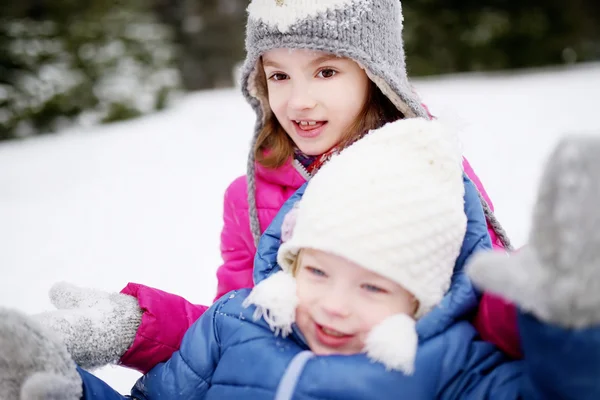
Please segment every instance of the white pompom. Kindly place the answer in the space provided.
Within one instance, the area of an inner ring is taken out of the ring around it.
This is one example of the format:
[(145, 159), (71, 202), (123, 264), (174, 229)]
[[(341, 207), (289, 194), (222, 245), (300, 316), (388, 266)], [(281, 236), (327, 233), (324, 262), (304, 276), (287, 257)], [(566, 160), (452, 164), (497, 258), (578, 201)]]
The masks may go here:
[(416, 323), (412, 318), (405, 314), (397, 314), (388, 318), (373, 328), (367, 337), (365, 344), (365, 351), (368, 357), (374, 361), (383, 363), (387, 369), (400, 371), (407, 375), (411, 375), (414, 371), (414, 365), (418, 344), (418, 336), (416, 332)]
[(295, 320), (295, 313), (298, 301), (296, 294), (296, 282), (294, 277), (288, 273), (280, 271), (267, 278), (255, 286), (243, 303), (243, 307), (255, 306), (254, 319), (257, 320), (263, 318), (267, 323), (272, 331), (277, 335), (281, 332), (282, 337), (285, 337), (291, 333), (293, 324)]

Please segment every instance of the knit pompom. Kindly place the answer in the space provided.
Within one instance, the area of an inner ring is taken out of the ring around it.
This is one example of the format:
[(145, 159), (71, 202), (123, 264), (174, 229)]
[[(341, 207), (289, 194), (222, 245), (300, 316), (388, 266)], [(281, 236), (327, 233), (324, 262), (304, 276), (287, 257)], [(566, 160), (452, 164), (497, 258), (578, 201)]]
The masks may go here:
[(371, 330), (365, 342), (365, 351), (368, 357), (374, 361), (383, 363), (386, 369), (400, 371), (407, 375), (411, 375), (414, 371), (414, 365), (418, 343), (418, 336), (416, 332), (416, 325), (414, 320), (406, 314), (396, 314), (386, 319)]
[(263, 318), (275, 334), (285, 337), (291, 333), (293, 324), (295, 320), (295, 313), (298, 301), (296, 294), (296, 282), (294, 277), (288, 273), (281, 271), (274, 274), (256, 285), (249, 295), (244, 301), (243, 307), (255, 306), (254, 319), (257, 320)]

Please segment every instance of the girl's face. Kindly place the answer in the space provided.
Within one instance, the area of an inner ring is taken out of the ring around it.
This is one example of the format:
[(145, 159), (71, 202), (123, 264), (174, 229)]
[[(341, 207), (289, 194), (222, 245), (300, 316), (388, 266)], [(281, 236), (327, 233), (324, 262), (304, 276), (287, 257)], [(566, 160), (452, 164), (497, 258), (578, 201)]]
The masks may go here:
[(312, 50), (283, 48), (269, 51), (263, 55), (262, 62), (267, 81), (268, 96), (271, 109), (280, 124), (300, 150), (307, 155), (319, 155), (325, 153), (341, 141), (362, 110), (367, 100), (370, 81), (363, 69), (351, 59), (337, 57), (331, 54)]
[(363, 352), (367, 336), (374, 327), (388, 317), (401, 313), (413, 316), (416, 310), (416, 301), (412, 295), (397, 283), (359, 266), (343, 258), (320, 251), (305, 249), (301, 253), (296, 273), (298, 304), (296, 315), (296, 324), (305, 337), (311, 350), (319, 355), (343, 354), (348, 355)]

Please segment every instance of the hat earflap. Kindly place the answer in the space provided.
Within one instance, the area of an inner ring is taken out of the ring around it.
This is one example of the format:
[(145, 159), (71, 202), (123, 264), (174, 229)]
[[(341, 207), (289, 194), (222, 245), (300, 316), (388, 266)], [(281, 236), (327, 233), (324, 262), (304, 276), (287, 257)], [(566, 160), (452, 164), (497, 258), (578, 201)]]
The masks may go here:
[(295, 321), (296, 308), (298, 303), (296, 292), (296, 280), (290, 273), (279, 271), (256, 285), (243, 303), (243, 307), (255, 306), (254, 320), (264, 319), (274, 333), (285, 337), (292, 332), (292, 325)]
[(288, 241), (292, 238), (297, 218), (300, 202), (301, 201), (297, 201), (284, 217), (282, 224), (281, 231), (281, 240), (283, 244)]
[(387, 318), (379, 324), (374, 327), (366, 338), (364, 351), (371, 360), (382, 363), (389, 370), (397, 370), (402, 372), (406, 375), (411, 375), (414, 371), (414, 365), (418, 344), (418, 336), (416, 330), (416, 323), (414, 319), (405, 314), (397, 314)]

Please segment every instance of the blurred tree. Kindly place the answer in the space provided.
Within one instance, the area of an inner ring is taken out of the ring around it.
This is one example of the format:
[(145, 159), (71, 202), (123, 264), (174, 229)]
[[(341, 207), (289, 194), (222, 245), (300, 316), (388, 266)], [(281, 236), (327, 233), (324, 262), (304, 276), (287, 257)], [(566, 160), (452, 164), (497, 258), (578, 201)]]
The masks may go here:
[(403, 2), (405, 17), (405, 33), (407, 60), (412, 75), (425, 75), (465, 71), (495, 70), (587, 61), (600, 58), (599, 44), (600, 6), (598, 0), (574, 0), (567, 2), (560, 0), (408, 0)]
[(244, 37), (248, 0), (153, 0), (155, 9), (163, 22), (173, 29), (178, 47), (177, 62), (181, 75), (183, 86), (189, 90), (197, 90), (232, 86), (234, 66), (244, 58)]
[[(232, 86), (234, 66), (243, 59), (247, 0), (89, 0), (20, 0), (0, 3), (0, 140), (59, 129), (67, 124), (107, 122), (130, 118), (165, 106), (174, 90), (180, 85), (188, 91)], [(468, 71), (497, 70), (577, 62), (600, 59), (600, 0), (404, 0), (405, 41), (409, 71), (412, 76)]]
[(171, 34), (168, 28), (158, 22), (143, 0), (124, 0), (120, 2), (109, 0), (93, 0), (89, 2), (70, 0), (22, 0), (18, 3), (4, 4), (0, 9), (0, 140), (53, 131), (74, 123), (90, 124), (130, 118), (156, 109), (165, 104), (165, 93), (176, 89), (179, 83), (179, 75), (175, 66)]

